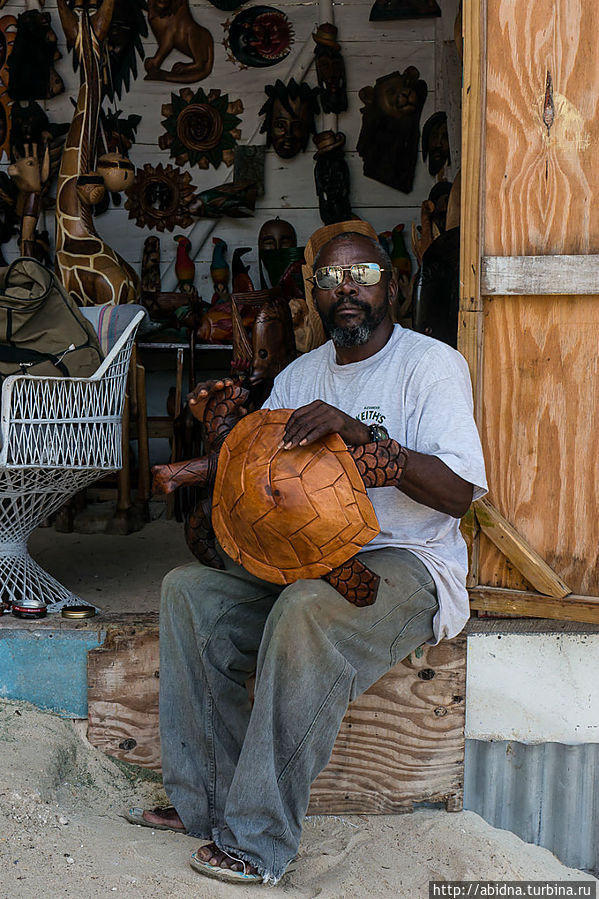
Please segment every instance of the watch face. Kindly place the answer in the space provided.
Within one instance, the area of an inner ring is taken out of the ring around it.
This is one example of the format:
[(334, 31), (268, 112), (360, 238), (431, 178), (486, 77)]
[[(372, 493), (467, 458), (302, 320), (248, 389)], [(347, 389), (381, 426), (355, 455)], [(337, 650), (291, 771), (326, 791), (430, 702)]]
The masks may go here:
[(377, 425), (372, 425), (369, 427), (370, 435), (372, 440), (377, 442), (381, 440), (389, 439), (389, 435), (387, 430), (383, 426)]

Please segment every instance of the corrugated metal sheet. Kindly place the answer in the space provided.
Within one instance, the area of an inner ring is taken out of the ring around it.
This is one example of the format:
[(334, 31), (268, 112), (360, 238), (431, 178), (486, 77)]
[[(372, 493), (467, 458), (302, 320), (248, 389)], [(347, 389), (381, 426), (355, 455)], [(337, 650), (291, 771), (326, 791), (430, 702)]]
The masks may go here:
[(572, 745), (557, 743), (526, 744), (510, 741), (491, 742), (478, 740), (466, 740), (464, 806), (478, 814), (493, 826), (514, 832), (524, 840), (547, 848), (568, 866), (590, 871), (597, 876), (599, 869), (599, 744), (591, 743)]

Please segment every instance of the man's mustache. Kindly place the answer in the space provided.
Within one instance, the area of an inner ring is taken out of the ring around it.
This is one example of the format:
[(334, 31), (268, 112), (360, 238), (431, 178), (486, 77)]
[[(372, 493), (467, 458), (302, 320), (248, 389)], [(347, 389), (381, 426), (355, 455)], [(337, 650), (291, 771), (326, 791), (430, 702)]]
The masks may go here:
[(371, 305), (366, 302), (356, 298), (349, 301), (341, 298), (332, 306), (329, 313), (329, 317), (334, 316), (337, 311), (342, 308), (355, 308), (359, 309), (367, 314), (371, 313), (372, 309)]

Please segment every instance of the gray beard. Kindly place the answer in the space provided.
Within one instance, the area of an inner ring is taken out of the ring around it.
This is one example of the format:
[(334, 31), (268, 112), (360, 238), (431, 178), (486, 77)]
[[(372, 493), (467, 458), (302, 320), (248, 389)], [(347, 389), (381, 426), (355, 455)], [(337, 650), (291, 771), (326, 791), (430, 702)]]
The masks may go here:
[(348, 348), (363, 345), (367, 343), (374, 329), (367, 323), (364, 323), (350, 328), (334, 327), (328, 326), (329, 334), (333, 342), (337, 347)]
[(343, 303), (339, 302), (329, 313), (329, 317), (325, 316), (318, 310), (325, 329), (337, 347), (346, 348), (364, 345), (384, 319), (388, 311), (382, 308), (377, 316), (373, 315), (371, 307), (366, 303), (359, 301), (354, 301), (356, 305), (364, 311), (364, 319), (361, 324), (349, 327), (340, 327), (334, 323), (335, 309)]

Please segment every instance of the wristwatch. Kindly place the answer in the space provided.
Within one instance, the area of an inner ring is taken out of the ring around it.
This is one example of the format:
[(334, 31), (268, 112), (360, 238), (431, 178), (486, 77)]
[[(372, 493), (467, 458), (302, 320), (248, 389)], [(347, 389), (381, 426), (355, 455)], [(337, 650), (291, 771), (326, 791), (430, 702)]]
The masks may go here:
[(371, 441), (376, 442), (389, 439), (389, 434), (385, 427), (375, 424), (368, 426)]

